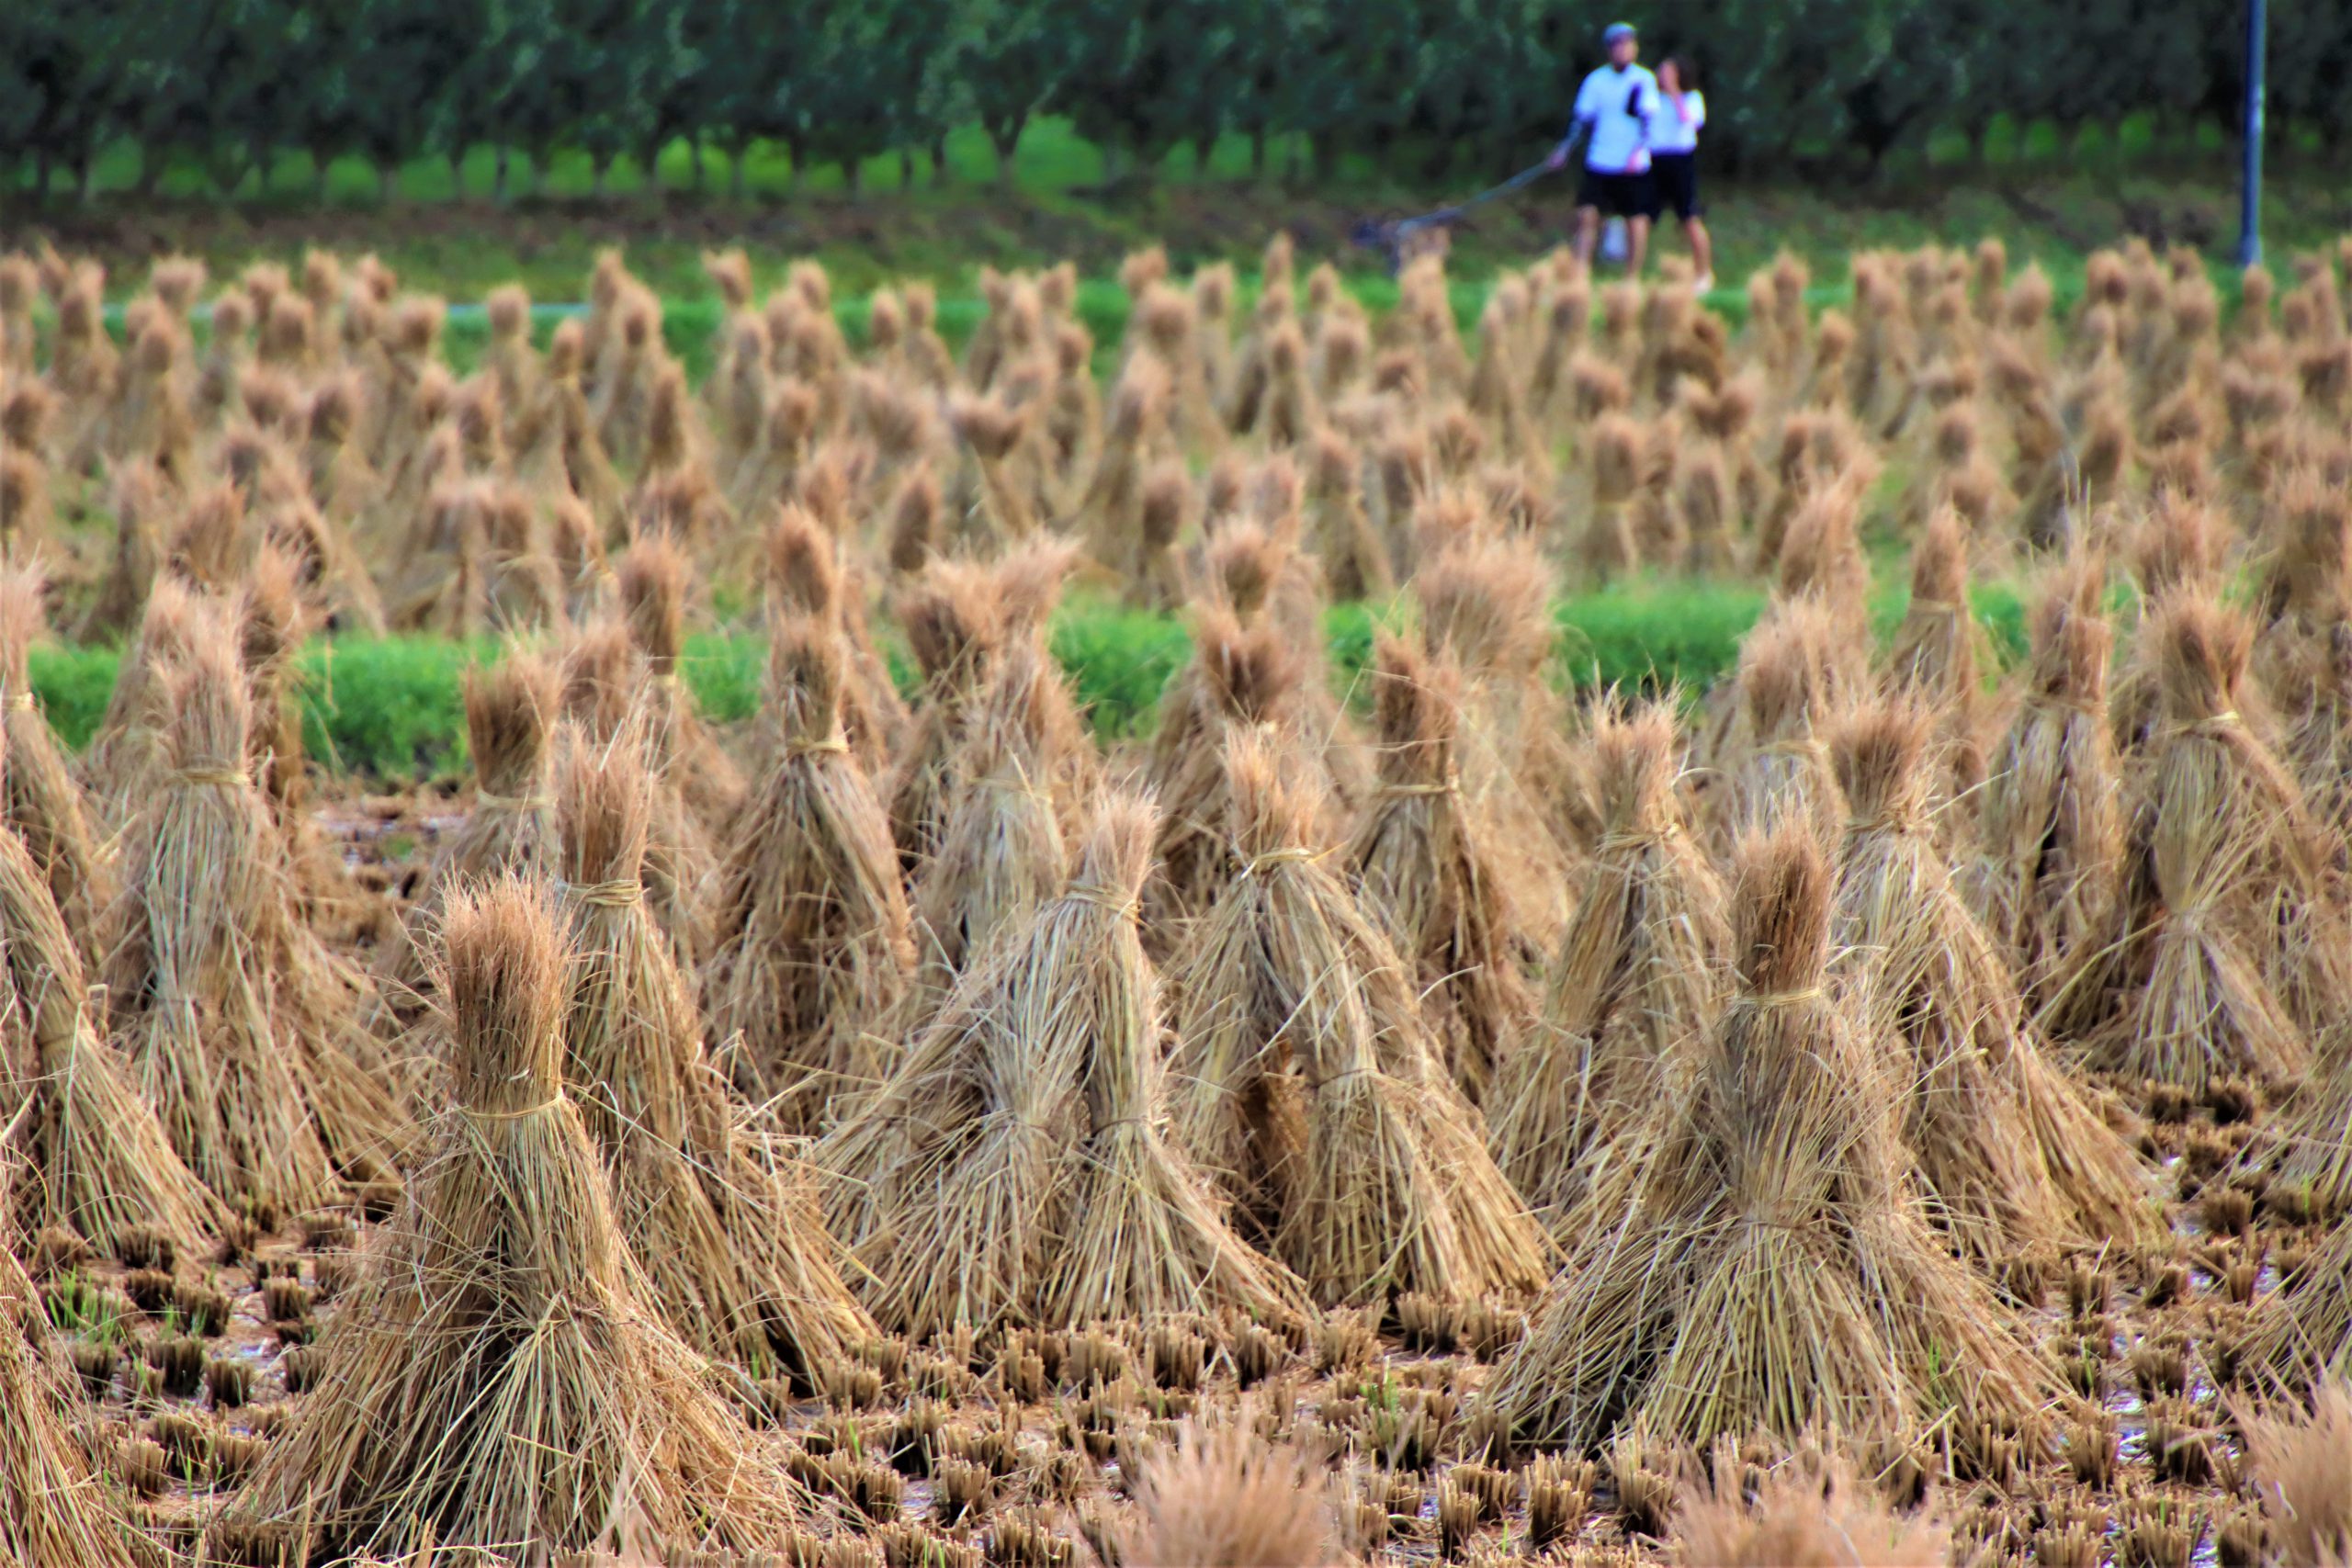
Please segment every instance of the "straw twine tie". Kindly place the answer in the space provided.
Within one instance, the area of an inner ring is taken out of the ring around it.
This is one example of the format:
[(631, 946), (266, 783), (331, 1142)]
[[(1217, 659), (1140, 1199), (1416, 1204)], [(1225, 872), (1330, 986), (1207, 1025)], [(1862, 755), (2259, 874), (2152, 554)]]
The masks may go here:
[(1291, 846), (1267, 852), (1256, 856), (1247, 863), (1241, 874), (1244, 878), (1254, 877), (1279, 865), (1314, 863), (1332, 852), (1330, 849), (1317, 851), (1299, 846)]
[(515, 811), (551, 809), (553, 805), (552, 797), (542, 791), (511, 795), (499, 794), (481, 787), (475, 795), (478, 807)]
[(1126, 889), (1098, 884), (1072, 884), (1063, 895), (1065, 900), (1102, 908), (1118, 916), (1131, 918), (1139, 912), (1138, 901)]
[(531, 1105), (513, 1111), (489, 1111), (460, 1105), (454, 1107), (461, 1115), (477, 1123), (514, 1122), (530, 1118), (553, 1110), (566, 1099), (560, 1087), (556, 1092)]
[(1604, 835), (1594, 846), (1595, 857), (1621, 852), (1645, 851), (1662, 846), (1679, 836), (1680, 829), (1678, 824), (1669, 823), (1653, 829), (1623, 830)]
[(1438, 783), (1408, 784), (1404, 783), (1385, 784), (1380, 786), (1379, 793), (1385, 796), (1394, 798), (1407, 798), (1456, 795), (1461, 791), (1458, 778)]
[(2171, 728), (2166, 733), (2171, 738), (2199, 736), (2210, 737), (2243, 728), (2244, 722), (2238, 710), (2225, 709), (2207, 716), (2185, 722)]
[(587, 906), (617, 908), (637, 905), (642, 899), (642, 884), (634, 877), (593, 883), (560, 885), (563, 894)]
[(178, 783), (193, 786), (214, 785), (231, 787), (242, 787), (251, 783), (250, 776), (243, 767), (217, 765), (200, 765), (179, 770), (175, 776)]

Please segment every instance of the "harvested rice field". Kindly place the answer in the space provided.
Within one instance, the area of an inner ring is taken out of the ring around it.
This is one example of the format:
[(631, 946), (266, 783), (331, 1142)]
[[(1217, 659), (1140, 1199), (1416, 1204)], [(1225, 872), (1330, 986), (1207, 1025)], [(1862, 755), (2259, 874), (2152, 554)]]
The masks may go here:
[(1379, 314), (1276, 240), (1255, 279), (1131, 256), (1120, 335), (1094, 341), (1070, 269), (985, 277), (986, 315), (951, 345), (922, 286), (876, 294), (852, 337), (813, 265), (759, 299), (740, 253), (707, 258), (726, 314), (706, 376), (673, 357), (659, 299), (608, 255), (560, 321), (502, 288), (480, 353), (447, 354), (445, 309), (363, 256), (215, 277), (178, 258), (129, 281), (58, 254), (0, 258), (0, 1060), (6, 1203), (0, 1261), (0, 1562), (48, 1567), (568, 1564), (934, 1568), (1385, 1563), (2339, 1564), (2352, 1558), (2352, 248), (2216, 282), (2193, 254), (2100, 254), (2078, 299), (1984, 245), (1854, 257), (1852, 296), (1824, 310), (1793, 259), (1756, 276), (1735, 323), (1672, 274), (1647, 287), (1588, 278), (1563, 256), (1500, 278), (1466, 324), (1435, 256), (1412, 263)]

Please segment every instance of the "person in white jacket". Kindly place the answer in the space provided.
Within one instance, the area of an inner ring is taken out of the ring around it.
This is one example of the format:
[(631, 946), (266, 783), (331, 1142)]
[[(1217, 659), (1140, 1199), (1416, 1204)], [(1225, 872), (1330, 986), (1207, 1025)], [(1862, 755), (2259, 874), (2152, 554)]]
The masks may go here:
[(1697, 180), (1696, 154), (1700, 132), (1706, 123), (1706, 106), (1690, 61), (1679, 55), (1661, 60), (1656, 74), (1657, 92), (1645, 130), (1657, 212), (1672, 209), (1690, 248), (1700, 292), (1713, 288), (1712, 239), (1705, 225)]
[(1638, 276), (1643, 265), (1650, 225), (1657, 211), (1647, 133), (1658, 97), (1658, 81), (1638, 62), (1638, 36), (1630, 23), (1617, 22), (1603, 31), (1611, 62), (1591, 72), (1580, 85), (1574, 109), (1574, 130), (1554, 149), (1546, 166), (1563, 167), (1577, 130), (1586, 136), (1584, 168), (1577, 197), (1576, 255), (1588, 266), (1591, 261), (1603, 213), (1625, 220), (1629, 240), (1626, 260), (1629, 276)]

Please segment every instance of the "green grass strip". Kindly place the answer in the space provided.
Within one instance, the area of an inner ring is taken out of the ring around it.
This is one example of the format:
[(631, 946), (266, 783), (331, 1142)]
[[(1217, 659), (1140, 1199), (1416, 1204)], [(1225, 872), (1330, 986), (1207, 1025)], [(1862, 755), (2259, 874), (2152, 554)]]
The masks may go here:
[[(311, 756), (331, 772), (394, 785), (447, 776), (466, 766), (461, 678), (469, 663), (499, 658), (499, 646), (433, 638), (390, 637), (313, 642), (299, 660), (305, 744)], [(1639, 581), (1570, 597), (1558, 606), (1557, 678), (1577, 687), (1703, 690), (1736, 668), (1739, 643), (1768, 601), (1761, 588)], [(1163, 689), (1190, 656), (1190, 635), (1181, 618), (1099, 603), (1066, 606), (1051, 628), (1051, 647), (1099, 734), (1110, 739), (1148, 732)], [(119, 649), (50, 644), (33, 649), (30, 672), (36, 695), (62, 741), (79, 750), (100, 725), (120, 657)], [(682, 670), (704, 713), (720, 724), (748, 720), (759, 708), (766, 654), (763, 637), (734, 631), (690, 637)], [(1324, 620), (1334, 684), (1345, 694), (1359, 695), (1376, 626), (1392, 610), (1351, 604), (1331, 609)], [(2024, 644), (2022, 602), (2007, 585), (1991, 585), (1973, 592), (1973, 609), (2005, 662), (2020, 656)], [(1900, 620), (1907, 598), (1898, 583), (1873, 594), (1872, 617), (1883, 639)], [(902, 685), (911, 685), (912, 671), (900, 649), (891, 649), (892, 670)]]

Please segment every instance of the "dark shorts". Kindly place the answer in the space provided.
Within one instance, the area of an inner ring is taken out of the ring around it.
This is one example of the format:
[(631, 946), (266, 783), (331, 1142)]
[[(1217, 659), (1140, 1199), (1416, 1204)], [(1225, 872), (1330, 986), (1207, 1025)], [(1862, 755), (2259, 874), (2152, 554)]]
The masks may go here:
[(1686, 221), (1704, 212), (1699, 197), (1695, 153), (1656, 153), (1652, 154), (1653, 211), (1670, 210)]
[(1654, 182), (1650, 175), (1604, 172), (1585, 168), (1577, 196), (1577, 207), (1595, 209), (1610, 217), (1655, 219), (1659, 210)]

